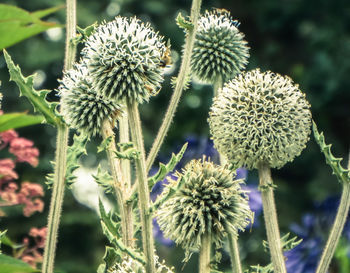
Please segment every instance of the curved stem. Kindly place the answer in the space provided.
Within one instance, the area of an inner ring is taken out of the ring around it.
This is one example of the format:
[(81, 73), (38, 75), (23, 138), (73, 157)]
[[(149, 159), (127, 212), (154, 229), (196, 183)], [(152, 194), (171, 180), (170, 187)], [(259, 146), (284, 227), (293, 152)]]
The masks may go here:
[(122, 174), (120, 163), (119, 159), (116, 158), (115, 153), (116, 150), (114, 133), (110, 121), (107, 119), (103, 121), (102, 132), (103, 139), (106, 139), (112, 136), (112, 140), (107, 150), (107, 156), (110, 167), (113, 180), (113, 185), (120, 213), (121, 219), (122, 233), (122, 237), (123, 243), (127, 245), (128, 241), (128, 226), (126, 222), (126, 215), (124, 199), (124, 180)]
[(190, 60), (195, 39), (197, 28), (197, 24), (200, 11), (201, 0), (193, 0), (191, 10), (191, 21), (193, 25), (193, 29), (188, 30), (182, 61), (179, 73), (177, 79), (174, 93), (173, 93), (168, 109), (164, 118), (161, 126), (147, 158), (146, 170), (149, 171), (159, 151), (162, 144), (167, 133), (173, 118), (179, 101), (188, 76), (190, 72)]
[(206, 233), (204, 234), (203, 234), (201, 242), (201, 247), (199, 255), (199, 273), (210, 273), (210, 268), (211, 248), (211, 237), (210, 233)]
[(279, 229), (275, 204), (273, 190), (273, 182), (271, 176), (271, 171), (268, 165), (264, 164), (260, 164), (258, 169), (259, 173), (259, 185), (261, 192), (263, 207), (264, 219), (267, 235), (272, 262), (275, 273), (286, 273), (286, 270), (284, 258), (282, 251), (282, 247), (281, 242)]
[(238, 273), (242, 273), (241, 263), (240, 258), (238, 245), (238, 241), (236, 237), (231, 234), (228, 234), (229, 246), (230, 250), (230, 254), (232, 266), (232, 272)]
[[(57, 236), (62, 208), (65, 184), (66, 163), (68, 140), (68, 136), (69, 128), (64, 124), (59, 124), (57, 130), (57, 139), (55, 163), (54, 180), (52, 194), (50, 204), (47, 228), (47, 235), (45, 243), (44, 254), (42, 269), (42, 273), (52, 273), (54, 268), (54, 264), (57, 241)], [(66, 5), (66, 40), (65, 53), (64, 70), (68, 70), (73, 67), (73, 64), (75, 60), (75, 46), (70, 43), (70, 40), (75, 36), (76, 30), (76, 0), (67, 0)]]
[(62, 208), (64, 194), (65, 184), (66, 158), (67, 151), (68, 133), (68, 129), (65, 125), (61, 125), (58, 127), (57, 140), (56, 155), (54, 176), (54, 180), (49, 212), (47, 228), (47, 235), (45, 243), (43, 264), (42, 265), (42, 273), (53, 273), (55, 254), (56, 250), (58, 229), (59, 225)]
[(127, 108), (132, 140), (138, 151), (140, 151), (140, 156), (135, 160), (138, 192), (138, 199), (141, 222), (142, 230), (142, 239), (143, 251), (146, 258), (146, 273), (155, 273), (154, 254), (154, 246), (152, 224), (152, 216), (150, 212), (150, 198), (149, 193), (147, 176), (146, 169), (145, 158), (141, 124), (139, 116), (138, 107), (136, 102), (131, 102), (127, 101)]
[[(350, 183), (343, 183), (342, 195), (335, 220), (329, 235), (328, 239), (317, 268), (316, 273), (326, 273), (328, 270), (330, 264), (335, 252), (338, 243), (343, 230), (345, 224), (348, 218), (350, 203)], [(350, 155), (349, 153), (348, 169), (350, 169)]]

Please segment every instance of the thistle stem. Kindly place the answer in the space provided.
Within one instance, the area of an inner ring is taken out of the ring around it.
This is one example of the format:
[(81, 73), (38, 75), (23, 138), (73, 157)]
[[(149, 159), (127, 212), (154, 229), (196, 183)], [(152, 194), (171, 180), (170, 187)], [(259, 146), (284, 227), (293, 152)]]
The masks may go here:
[[(343, 183), (342, 195), (335, 220), (329, 235), (328, 239), (317, 268), (316, 273), (326, 273), (328, 270), (330, 264), (335, 252), (338, 243), (348, 216), (350, 204), (350, 183)], [(348, 169), (350, 169), (350, 155), (349, 153)]]
[(146, 166), (146, 170), (149, 171), (158, 153), (171, 124), (184, 87), (186, 83), (186, 78), (188, 77), (190, 70), (190, 64), (191, 56), (196, 34), (197, 28), (197, 24), (202, 0), (193, 0), (191, 9), (191, 13), (190, 17), (193, 25), (193, 28), (187, 32), (187, 36), (184, 48), (183, 56), (182, 61), (176, 83), (175, 90), (173, 94), (167, 111), (152, 147), (147, 158)]
[(272, 262), (275, 273), (286, 273), (286, 270), (284, 258), (282, 251), (282, 247), (281, 242), (279, 229), (275, 204), (273, 190), (273, 183), (271, 175), (271, 171), (268, 165), (264, 164), (260, 164), (258, 169), (259, 175), (259, 185), (261, 192), (263, 207), (264, 218), (267, 235)]
[(234, 236), (232, 235), (234, 234), (228, 234), (229, 246), (230, 250), (230, 254), (232, 266), (232, 272), (237, 273), (242, 273), (241, 263), (240, 258), (238, 244), (238, 238)]
[[(45, 242), (44, 255), (42, 267), (42, 273), (52, 273), (54, 269), (54, 264), (57, 241), (58, 230), (62, 208), (64, 194), (65, 184), (66, 163), (68, 142), (68, 138), (69, 128), (64, 124), (58, 124), (57, 129), (57, 138), (55, 162), (54, 178), (52, 194), (50, 204), (47, 228), (47, 237)], [(66, 36), (65, 53), (64, 70), (68, 70), (73, 67), (73, 64), (75, 60), (75, 46), (70, 43), (70, 40), (75, 36), (76, 30), (76, 0), (66, 0)]]
[(54, 180), (52, 194), (50, 204), (47, 228), (47, 235), (45, 243), (43, 263), (42, 266), (42, 273), (52, 273), (54, 268), (54, 264), (57, 241), (58, 230), (62, 208), (64, 194), (65, 184), (66, 158), (67, 150), (68, 134), (68, 130), (67, 126), (63, 125), (59, 125), (57, 135), (56, 158), (55, 163)]
[(211, 237), (210, 232), (205, 232), (207, 233), (203, 234), (201, 241), (201, 246), (199, 256), (199, 273), (210, 273), (210, 268), (211, 248)]
[(118, 158), (116, 158), (115, 154), (116, 150), (114, 133), (110, 122), (108, 119), (104, 119), (102, 127), (102, 133), (103, 139), (112, 138), (112, 140), (107, 150), (107, 156), (110, 167), (113, 180), (113, 186), (117, 201), (121, 217), (122, 235), (123, 244), (128, 245), (128, 226), (126, 216), (126, 208), (124, 200), (124, 194), (125, 190), (124, 180), (122, 174), (120, 162)]
[(215, 97), (219, 94), (219, 90), (223, 87), (223, 83), (222, 78), (221, 76), (218, 76), (217, 80), (215, 82), (213, 87), (214, 91), (214, 97)]
[(140, 151), (140, 156), (135, 160), (137, 181), (138, 193), (139, 198), (138, 199), (141, 222), (142, 230), (142, 239), (143, 251), (146, 258), (146, 273), (155, 273), (154, 254), (154, 246), (152, 224), (152, 216), (150, 212), (150, 199), (149, 195), (147, 175), (146, 170), (145, 157), (143, 145), (143, 141), (141, 124), (138, 109), (137, 102), (133, 102), (127, 101), (127, 108), (132, 140), (138, 151)]

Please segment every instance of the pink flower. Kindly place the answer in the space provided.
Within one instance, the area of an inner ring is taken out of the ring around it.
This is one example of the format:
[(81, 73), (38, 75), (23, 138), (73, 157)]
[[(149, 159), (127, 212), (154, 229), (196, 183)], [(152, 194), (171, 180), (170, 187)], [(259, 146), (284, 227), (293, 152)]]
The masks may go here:
[(34, 212), (39, 211), (37, 212), (42, 212), (44, 207), (44, 203), (41, 199), (29, 200), (31, 199), (26, 199), (26, 202), (24, 202), (25, 206), (23, 209), (23, 212), (24, 216), (28, 217), (31, 216)]
[(33, 237), (36, 243), (37, 247), (42, 248), (44, 248), (45, 244), (46, 237), (47, 233), (47, 228), (45, 227), (41, 228), (31, 228), (29, 235)]
[(20, 193), (22, 193), (26, 196), (31, 197), (40, 196), (44, 196), (44, 192), (42, 186), (38, 184), (28, 182), (24, 182), (21, 184), (21, 188)]
[(3, 148), (13, 140), (17, 138), (18, 138), (18, 134), (13, 130), (6, 130), (8, 131), (1, 132), (0, 135), (0, 145), (1, 143), (0, 149), (2, 149)]
[(1, 160), (0, 161), (0, 185), (5, 181), (6, 181), (19, 178), (18, 177), (18, 174), (13, 170), (15, 167), (15, 163), (10, 159), (3, 159)]
[(38, 163), (39, 150), (37, 148), (33, 147), (33, 142), (24, 138), (19, 138), (13, 139), (10, 144), (10, 147), (9, 152), (13, 154), (17, 157), (17, 161), (20, 162), (26, 162), (30, 164), (35, 167)]

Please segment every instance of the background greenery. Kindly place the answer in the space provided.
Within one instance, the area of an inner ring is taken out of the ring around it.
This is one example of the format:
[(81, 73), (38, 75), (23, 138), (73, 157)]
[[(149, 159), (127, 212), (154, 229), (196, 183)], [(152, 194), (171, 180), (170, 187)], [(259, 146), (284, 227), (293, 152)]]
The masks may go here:
[[(333, 151), (335, 155), (346, 157), (349, 150), (350, 124), (350, 2), (346, 0), (252, 0), (218, 1), (203, 1), (203, 11), (212, 7), (224, 8), (230, 11), (233, 16), (241, 22), (240, 30), (244, 33), (251, 48), (248, 69), (259, 67), (263, 70), (269, 70), (291, 76), (305, 93), (312, 106), (312, 114), (320, 130), (325, 131), (327, 143), (333, 143)], [(175, 75), (179, 65), (179, 57), (184, 40), (184, 34), (173, 21), (180, 10), (184, 16), (189, 13), (191, 1), (149, 0), (142, 1), (130, 0), (85, 0), (78, 2), (78, 24), (82, 27), (104, 20), (112, 20), (115, 15), (129, 16), (135, 15), (145, 21), (149, 21), (166, 38), (171, 40), (175, 69), (173, 73), (167, 75), (163, 89), (149, 104), (142, 106), (141, 115), (144, 126), (146, 149), (149, 149), (158, 128), (172, 92), (169, 84), (171, 76)], [(312, 209), (314, 202), (323, 200), (328, 196), (339, 193), (341, 188), (324, 162), (317, 145), (312, 137), (307, 147), (300, 157), (280, 170), (272, 172), (278, 188), (276, 195), (282, 233), (287, 232), (290, 224), (294, 222), (298, 223), (304, 213)], [(100, 229), (98, 218), (95, 212), (77, 202), (67, 189), (64, 204), (57, 255), (57, 268), (65, 272), (95, 272), (103, 254), (105, 241)], [(64, 29), (60, 30), (55, 29), (26, 40), (8, 49), (15, 63), (19, 63), (25, 76), (36, 72), (39, 76), (36, 87), (54, 90), (58, 85), (57, 79), (62, 77), (64, 46)], [(212, 99), (212, 87), (193, 83), (190, 89), (184, 93), (174, 121), (162, 149), (162, 154), (167, 155), (177, 144), (184, 142), (187, 135), (208, 136), (207, 116)], [(34, 141), (41, 153), (39, 166), (35, 169), (23, 164), (17, 169), (23, 181), (27, 180), (44, 184), (46, 175), (51, 169), (49, 161), (53, 159), (55, 142), (55, 129), (48, 125), (37, 125), (17, 130), (21, 135)], [(10, 237), (19, 241), (28, 231), (31, 226), (45, 226), (49, 202), (50, 191), (46, 190), (45, 202), (46, 208), (42, 214), (37, 214), (27, 219), (15, 211), (0, 223), (1, 230), (7, 228)], [(33, 111), (27, 100), (18, 97), (19, 92), (15, 84), (9, 82), (9, 77), (2, 54), (0, 60), (0, 79), (2, 83), (1, 91), (4, 95), (3, 108), (5, 112)], [(262, 226), (245, 235), (240, 239), (243, 246), (248, 239), (252, 247), (242, 254), (248, 263), (265, 263), (268, 257), (261, 255), (262, 247), (256, 239), (261, 239), (264, 233)], [(3, 3), (19, 6), (29, 11), (33, 11), (63, 4), (62, 0), (49, 0), (14, 1), (4, 0)], [(169, 263), (174, 264), (180, 270), (183, 256), (180, 249), (171, 250), (163, 246), (158, 245), (162, 257), (170, 256)], [(64, 24), (65, 18), (64, 10), (47, 17), (47, 21), (54, 21)], [(88, 168), (97, 165), (96, 156), (87, 156), (82, 161)], [(195, 272), (196, 264), (195, 256), (184, 269), (185, 272)], [(256, 173), (252, 172), (248, 174), (251, 180), (256, 180)], [(90, 144), (89, 150), (92, 154), (96, 149)], [(56, 100), (56, 93), (52, 92), (50, 98)], [(229, 264), (228, 258), (224, 256), (224, 261)]]

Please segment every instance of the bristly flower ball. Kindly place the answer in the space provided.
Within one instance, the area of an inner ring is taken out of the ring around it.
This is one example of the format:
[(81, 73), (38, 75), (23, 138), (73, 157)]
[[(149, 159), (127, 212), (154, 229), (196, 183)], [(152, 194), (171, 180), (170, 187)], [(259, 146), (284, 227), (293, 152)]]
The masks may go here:
[(251, 220), (252, 214), (249, 208), (247, 197), (245, 193), (241, 188), (242, 180), (234, 180), (235, 173), (221, 166), (217, 166), (203, 158), (202, 160), (192, 160), (183, 168), (181, 173), (177, 173), (177, 181), (170, 179), (170, 183), (161, 194), (165, 194), (177, 183), (183, 179), (181, 187), (162, 205), (158, 211), (157, 216), (158, 222), (165, 236), (173, 240), (184, 248), (187, 254), (193, 250), (200, 248), (202, 235), (209, 232), (211, 235), (211, 240), (218, 249), (221, 245), (222, 240), (227, 233), (237, 234), (238, 230), (244, 230)]
[(121, 106), (113, 100), (105, 97), (101, 94), (98, 94), (92, 86), (93, 79), (89, 74), (86, 66), (81, 64), (76, 64), (73, 69), (69, 70), (65, 73), (58, 90), (61, 96), (61, 112), (66, 122), (74, 128), (91, 136), (101, 134), (102, 124), (105, 119), (109, 119), (111, 121), (122, 113)]
[(163, 81), (162, 68), (163, 64), (162, 59), (166, 51), (166, 48), (161, 36), (152, 29), (149, 24), (144, 24), (139, 20), (135, 18), (127, 18), (119, 16), (109, 23), (105, 23), (99, 26), (94, 33), (88, 39), (85, 47), (82, 51), (83, 57), (88, 66), (90, 72), (94, 79), (94, 87), (107, 97), (117, 99), (121, 99), (125, 98), (131, 101), (135, 101), (142, 103), (149, 100), (149, 97), (156, 94), (159, 90)]
[(306, 99), (305, 94), (300, 91), (299, 86), (288, 77), (273, 73), (269, 71), (263, 73), (256, 69), (239, 75), (234, 79), (226, 84), (219, 96), (215, 99), (210, 112), (209, 123), (214, 146), (236, 167), (246, 167), (250, 169), (256, 169), (260, 163), (268, 164), (272, 168), (280, 168), (300, 154), (305, 147), (311, 131), (311, 117), (310, 106)]
[(229, 12), (216, 9), (210, 12), (206, 11), (204, 15), (199, 19), (197, 32), (191, 59), (192, 72), (201, 80), (208, 83), (213, 83), (217, 81), (220, 76), (224, 83), (225, 82), (233, 78), (244, 69), (248, 62), (249, 54), (249, 48), (246, 41), (244, 39), (244, 34), (238, 30), (239, 22), (232, 19)]

